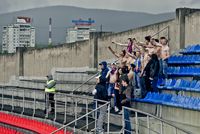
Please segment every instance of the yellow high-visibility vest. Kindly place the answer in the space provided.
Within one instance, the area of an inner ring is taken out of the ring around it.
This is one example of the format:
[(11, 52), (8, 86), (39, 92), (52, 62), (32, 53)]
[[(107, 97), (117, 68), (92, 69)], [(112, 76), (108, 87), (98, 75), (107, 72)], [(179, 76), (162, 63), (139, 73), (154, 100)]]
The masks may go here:
[[(45, 92), (51, 93), (55, 93), (56, 89), (55, 90), (55, 86), (51, 88), (45, 88)], [(51, 81), (47, 81), (47, 85), (51, 83), (52, 82), (54, 82), (54, 80), (49, 80)]]

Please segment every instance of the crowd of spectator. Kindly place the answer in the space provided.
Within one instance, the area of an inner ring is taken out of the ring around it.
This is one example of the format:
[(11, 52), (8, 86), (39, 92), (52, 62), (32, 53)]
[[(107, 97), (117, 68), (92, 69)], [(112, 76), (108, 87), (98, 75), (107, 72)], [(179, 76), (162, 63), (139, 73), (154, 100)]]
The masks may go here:
[[(108, 49), (117, 59), (117, 60), (111, 64), (109, 68), (106, 61), (99, 63), (101, 70), (100, 74), (97, 78), (97, 85), (93, 93), (96, 99), (99, 99), (109, 101), (114, 97), (114, 111), (119, 114), (122, 109), (122, 106), (131, 107), (131, 100), (134, 98), (144, 98), (148, 92), (159, 92), (157, 85), (158, 81), (162, 85), (167, 77), (167, 60), (170, 55), (168, 41), (164, 36), (159, 39), (152, 38), (151, 36), (145, 36), (145, 42), (140, 42), (133, 38), (128, 38), (128, 43), (124, 44), (113, 41), (112, 40), (112, 44), (115, 44), (124, 47), (119, 53), (112, 49), (112, 46), (109, 46)], [(128, 131), (131, 131), (130, 123), (125, 122), (125, 126), (127, 131), (125, 133), (129, 134)], [(128, 111), (124, 111), (124, 116), (125, 120), (129, 120)]]

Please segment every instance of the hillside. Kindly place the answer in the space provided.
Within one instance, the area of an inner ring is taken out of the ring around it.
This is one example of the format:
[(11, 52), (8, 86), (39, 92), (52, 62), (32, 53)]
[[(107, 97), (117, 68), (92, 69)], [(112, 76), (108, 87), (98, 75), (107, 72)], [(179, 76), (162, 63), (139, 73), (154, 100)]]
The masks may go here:
[[(95, 20), (96, 22), (95, 26), (98, 31), (100, 28), (101, 23), (104, 31), (111, 31), (116, 32), (123, 31), (150, 24), (170, 19), (174, 18), (174, 13), (155, 14), (151, 14), (139, 12), (129, 12), (109, 10), (99, 9), (88, 9), (75, 7), (65, 6), (53, 6), (51, 7), (36, 8), (32, 9), (26, 10), (9, 13), (4, 14), (0, 14), (0, 31), (2, 31), (2, 26), (9, 24), (13, 22), (17, 16), (28, 16), (33, 18), (33, 24), (36, 28), (36, 40), (37, 44), (47, 44), (48, 40), (48, 18), (51, 17), (53, 22), (52, 27), (53, 34), (52, 32), (53, 43), (56, 44), (65, 42), (66, 30), (66, 28), (72, 26), (71, 20), (80, 18), (85, 19), (91, 18)], [(0, 32), (0, 43), (1, 45), (2, 36), (2, 32)]]

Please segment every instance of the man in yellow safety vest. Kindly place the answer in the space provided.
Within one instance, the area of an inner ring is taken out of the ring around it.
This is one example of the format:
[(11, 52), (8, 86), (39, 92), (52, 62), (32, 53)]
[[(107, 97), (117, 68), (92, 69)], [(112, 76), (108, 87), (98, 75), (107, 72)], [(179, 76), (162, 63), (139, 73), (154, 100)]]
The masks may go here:
[(47, 81), (45, 87), (45, 99), (46, 103), (45, 108), (45, 113), (47, 113), (48, 111), (49, 105), (49, 103), (51, 107), (51, 111), (49, 112), (53, 113), (55, 112), (55, 104), (54, 95), (56, 91), (55, 85), (56, 87), (56, 81), (54, 80), (52, 75), (47, 75), (46, 78), (47, 76)]

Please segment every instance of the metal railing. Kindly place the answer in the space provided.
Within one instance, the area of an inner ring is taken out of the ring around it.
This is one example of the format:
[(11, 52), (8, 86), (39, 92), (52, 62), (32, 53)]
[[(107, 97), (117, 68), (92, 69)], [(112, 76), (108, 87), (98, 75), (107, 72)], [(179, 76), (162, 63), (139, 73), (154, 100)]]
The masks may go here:
[(79, 86), (72, 90), (71, 93), (71, 94), (75, 94), (73, 93), (78, 90), (86, 84), (91, 80), (96, 77), (99, 73), (100, 72), (97, 73), (93, 75)]
[[(170, 134), (168, 133), (175, 134), (191, 134), (193, 133), (176, 126), (172, 123), (162, 119), (158, 117), (142, 111), (136, 109), (125, 107), (123, 107), (122, 110), (122, 122), (123, 126), (122, 131), (123, 134), (132, 134), (134, 131), (134, 134), (144, 133), (149, 134)], [(152, 126), (153, 124), (153, 128)], [(130, 118), (131, 117), (133, 118)]]
[[(58, 124), (59, 121), (60, 125), (59, 126), (66, 124), (66, 129), (67, 127), (69, 131), (71, 127), (75, 129), (72, 131), (85, 131), (96, 130), (97, 126), (98, 116), (99, 110), (104, 106), (108, 107), (106, 109), (107, 119), (104, 120), (107, 122), (107, 131), (109, 131), (110, 103), (105, 101), (75, 95), (71, 94), (55, 93), (54, 96), (54, 101), (50, 101), (47, 96), (45, 102), (45, 92), (40, 90), (21, 89), (19, 88), (15, 89), (10, 87), (11, 88), (2, 87), (0, 91), (1, 101), (1, 110), (7, 111), (11, 112), (16, 113), (16, 112), (22, 115), (27, 115), (27, 112), (29, 116), (36, 117), (40, 116), (46, 120), (51, 120), (54, 124)], [(50, 105), (46, 105), (50, 103), (54, 103), (55, 107), (55, 113), (50, 113)], [(98, 105), (96, 104), (102, 103), (102, 105)], [(46, 109), (46, 112), (43, 111)], [(74, 126), (70, 126), (73, 124)]]
[[(91, 125), (91, 123), (94, 123), (94, 128), (91, 130), (96, 132), (97, 130), (98, 132), (98, 126), (99, 128), (97, 121), (99, 122), (101, 122), (97, 120), (101, 120), (101, 119), (100, 115), (99, 115), (99, 117), (97, 119), (98, 113), (99, 111), (99, 114), (101, 114), (107, 115), (106, 114), (108, 111), (107, 118), (107, 133), (109, 133), (109, 126), (110, 128), (109, 124), (110, 110), (110, 103), (108, 102), (103, 102), (106, 104), (103, 104), (97, 107), (93, 110), (78, 118), (63, 126), (56, 130), (51, 133), (51, 134), (55, 134), (56, 133), (64, 130), (64, 133), (66, 133), (66, 129), (67, 130), (71, 128), (70, 125), (73, 125), (74, 126), (73, 131), (75, 133), (81, 131), (81, 129), (85, 127), (88, 128), (89, 125)], [(85, 119), (86, 117), (86, 125), (84, 126), (80, 129), (76, 129), (77, 122), (82, 119)], [(94, 114), (95, 118), (95, 121), (94, 121), (90, 123), (88, 123), (88, 116)], [(101, 113), (101, 109), (105, 109), (106, 110), (102, 112), (104, 113)], [(96, 101), (95, 101), (96, 103), (98, 102)]]

